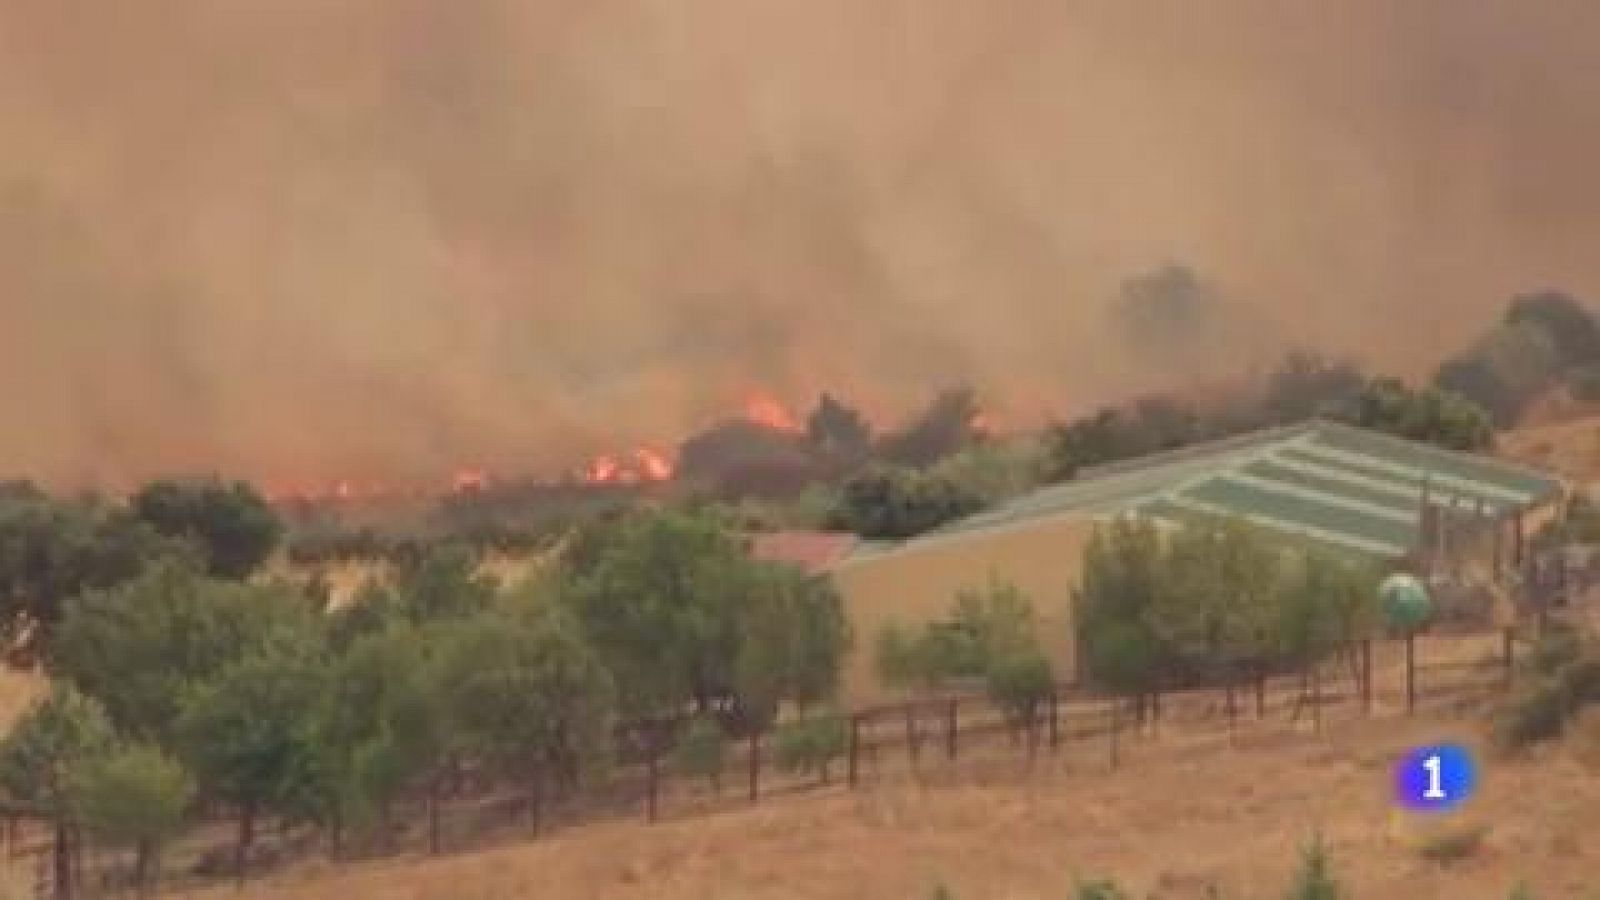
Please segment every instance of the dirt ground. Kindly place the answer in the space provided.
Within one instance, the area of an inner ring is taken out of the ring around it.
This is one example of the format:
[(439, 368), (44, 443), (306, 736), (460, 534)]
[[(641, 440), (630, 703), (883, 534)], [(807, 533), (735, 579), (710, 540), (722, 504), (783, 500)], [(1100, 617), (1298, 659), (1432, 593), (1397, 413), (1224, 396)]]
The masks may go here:
[[(1027, 768), (1015, 757), (950, 773), (888, 776), (853, 792), (843, 787), (714, 815), (655, 824), (617, 822), (572, 829), (538, 840), (453, 857), (396, 859), (338, 868), (320, 863), (267, 878), (238, 894), (224, 886), (182, 896), (273, 898), (621, 898), (790, 900), (794, 898), (926, 898), (942, 882), (963, 898), (1061, 898), (1078, 879), (1114, 875), (1137, 897), (1200, 898), (1213, 883), (1225, 898), (1279, 898), (1294, 865), (1297, 846), (1318, 828), (1325, 834), (1342, 879), (1359, 900), (1504, 898), (1524, 878), (1539, 898), (1600, 898), (1600, 780), (1576, 761), (1574, 748), (1557, 744), (1511, 761), (1481, 751), (1482, 724), (1469, 719), (1339, 721), (1322, 736), (1285, 729), (1244, 732), (1231, 749), (1222, 734), (1200, 743), (1194, 735), (1143, 737), (1126, 743), (1122, 767), (1112, 773), (1101, 745), (1074, 745)], [(1480, 748), (1483, 782), (1478, 797), (1444, 826), (1428, 825), (1393, 813), (1389, 797), (1390, 767), (1403, 748), (1449, 738)], [(1426, 831), (1474, 824), (1491, 826), (1482, 848), (1472, 857), (1445, 867), (1423, 860), (1417, 840)]]

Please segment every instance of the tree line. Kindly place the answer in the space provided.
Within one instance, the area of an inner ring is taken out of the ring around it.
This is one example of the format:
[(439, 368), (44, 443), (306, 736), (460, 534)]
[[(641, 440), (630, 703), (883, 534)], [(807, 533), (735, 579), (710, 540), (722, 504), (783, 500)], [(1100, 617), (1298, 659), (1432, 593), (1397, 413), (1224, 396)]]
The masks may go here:
[(235, 823), (231, 869), (243, 877), (265, 821), (315, 827), (337, 855), (353, 847), (383, 850), (394, 841), (396, 803), (421, 798), (436, 845), (439, 803), (466, 772), (513, 796), (531, 822), (553, 800), (575, 794), (630, 748), (618, 736), (632, 733), (663, 746), (686, 723), (727, 736), (773, 725), (783, 714), (807, 725), (794, 734), (812, 735), (826, 719), (849, 638), (839, 598), (827, 580), (749, 558), (738, 536), (708, 515), (673, 510), (641, 511), (589, 526), (570, 541), (558, 564), (523, 583), (506, 585), (480, 573), (475, 553), (456, 545), (437, 545), (384, 581), (372, 580), (348, 603), (330, 606), (326, 594), (256, 572), (278, 531), (251, 525), (266, 507), (237, 502), (248, 490), (209, 481), (164, 484), (121, 505), (54, 500), (31, 491), (0, 506), (0, 568), (11, 618), (29, 623), (12, 633), (51, 676), (52, 689), (0, 746), (0, 785), (13, 809), (55, 822), (54, 878), (68, 889), (85, 834), (130, 850), (135, 881), (148, 888), (157, 881), (162, 847), (206, 811), (227, 811)]

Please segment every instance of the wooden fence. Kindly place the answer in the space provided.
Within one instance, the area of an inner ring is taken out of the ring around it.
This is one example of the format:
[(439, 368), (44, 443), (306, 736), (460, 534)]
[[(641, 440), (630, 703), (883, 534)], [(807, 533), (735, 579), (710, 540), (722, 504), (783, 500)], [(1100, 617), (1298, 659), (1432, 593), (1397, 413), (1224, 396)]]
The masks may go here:
[[(846, 717), (847, 739), (840, 758), (812, 773), (783, 772), (777, 764), (774, 731), (755, 732), (732, 743), (717, 781), (676, 770), (669, 741), (653, 740), (646, 751), (616, 765), (603, 780), (573, 792), (528, 797), (490, 779), (475, 779), (470, 771), (395, 803), (392, 832), (374, 844), (341, 846), (343, 858), (412, 851), (447, 852), (582, 823), (637, 816), (650, 821), (702, 814), (824, 788), (850, 789), (890, 774), (952, 771), (969, 757), (1003, 765), (1033, 761), (1040, 753), (1066, 755), (1113, 771), (1127, 764), (1128, 741), (1168, 731), (1231, 743), (1252, 729), (1294, 727), (1316, 735), (1341, 719), (1463, 711), (1511, 685), (1522, 638), (1512, 629), (1494, 632), (1362, 642), (1303, 672), (1279, 673), (1210, 686), (1126, 696), (1096, 695), (1071, 684), (1057, 684), (1030, 722), (1012, 722), (984, 694), (973, 692), (923, 697), (851, 711)], [(230, 823), (214, 821), (197, 829), (167, 853), (167, 888), (208, 882), (225, 874)], [(327, 850), (327, 836), (285, 825), (276, 835), (263, 835), (257, 869)], [(114, 890), (127, 874), (124, 854), (93, 852), (78, 897), (94, 897)], [(36, 825), (21, 839), (14, 827), (6, 831), (7, 854), (14, 862), (50, 850), (46, 831)]]

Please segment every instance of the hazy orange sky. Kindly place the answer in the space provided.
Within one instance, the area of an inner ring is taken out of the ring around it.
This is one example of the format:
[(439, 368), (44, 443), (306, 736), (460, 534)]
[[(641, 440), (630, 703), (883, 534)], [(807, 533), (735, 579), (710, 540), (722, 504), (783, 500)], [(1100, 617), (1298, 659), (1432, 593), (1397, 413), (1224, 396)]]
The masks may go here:
[(1213, 350), (1184, 363), (1222, 370), (1304, 343), (1414, 375), (1474, 334), (1513, 291), (1553, 286), (1600, 297), (1600, 52), (1600, 4), (1576, 1), (1385, 2), (957, 0), (498, 0), (0, 1), (0, 471), (75, 482), (214, 468), (254, 476), (435, 476), (463, 463), (520, 471), (558, 465), (603, 446), (676, 438), (760, 385), (801, 406), (826, 387), (896, 415), (947, 383), (969, 381), (1003, 408), (1067, 411), (1189, 375), (1129, 341), (1109, 313), (1121, 279), (1172, 260), (1194, 266), (1228, 299)]

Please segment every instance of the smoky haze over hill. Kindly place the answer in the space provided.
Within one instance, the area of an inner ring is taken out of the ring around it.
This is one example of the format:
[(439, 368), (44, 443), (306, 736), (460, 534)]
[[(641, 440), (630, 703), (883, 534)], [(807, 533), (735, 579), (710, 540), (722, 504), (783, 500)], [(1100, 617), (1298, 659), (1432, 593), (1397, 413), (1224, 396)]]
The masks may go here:
[[(163, 471), (214, 467), (256, 476), (431, 476), (460, 463), (531, 469), (622, 442), (675, 439), (760, 385), (799, 405), (829, 387), (885, 416), (921, 403), (935, 386), (965, 379), (1019, 415), (1063, 411), (1305, 342), (1414, 375), (1471, 337), (1511, 292), (1547, 286), (1600, 295), (1600, 180), (1598, 5), (1580, 0), (1305, 4), (1258, 0), (1198, 3), (696, 0), (575, 3), (401, 0), (102, 3), (85, 0), (0, 0), (0, 469), (67, 481), (128, 479)], [(1150, 353), (1114, 308), (1120, 283), (1173, 261), (1207, 278), (1209, 352)]]

